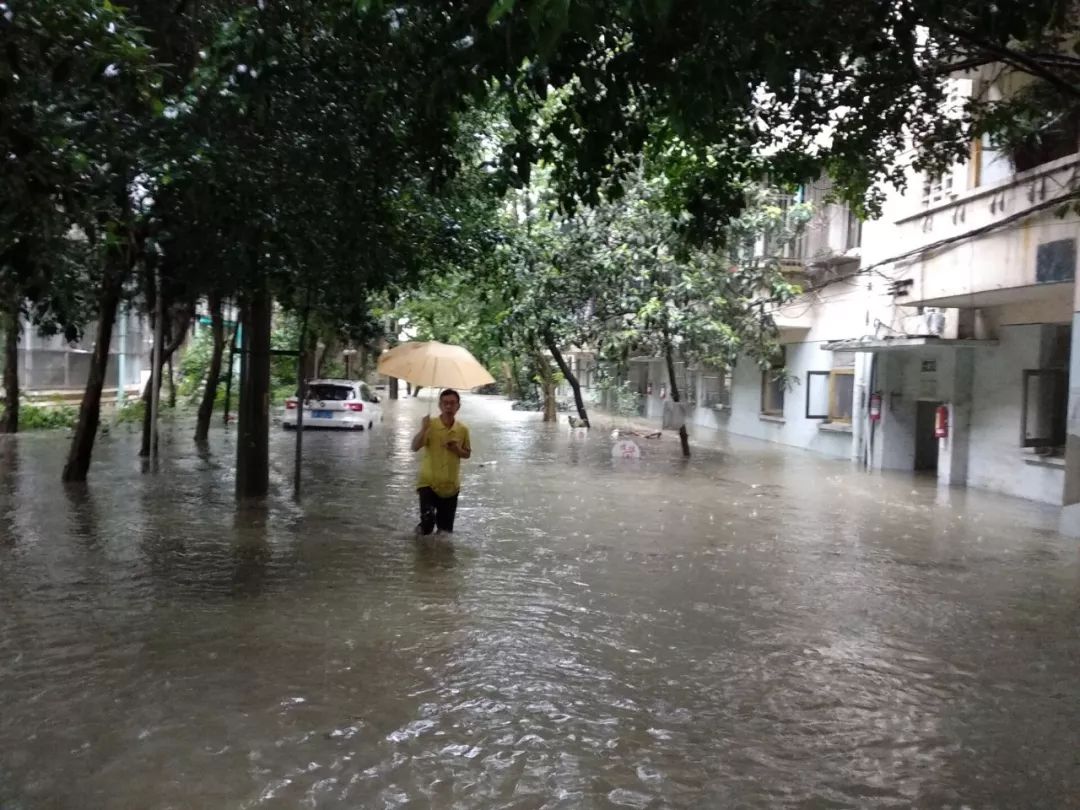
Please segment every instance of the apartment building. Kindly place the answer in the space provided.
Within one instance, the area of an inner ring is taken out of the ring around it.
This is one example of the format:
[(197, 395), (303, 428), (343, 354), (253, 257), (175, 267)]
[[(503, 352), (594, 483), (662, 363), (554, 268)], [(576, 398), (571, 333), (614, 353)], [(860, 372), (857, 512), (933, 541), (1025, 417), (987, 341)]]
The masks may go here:
[[(870, 469), (919, 471), (947, 485), (964, 485), (1068, 507), (1080, 503), (1080, 444), (1069, 453), (1068, 444), (1080, 441), (1080, 386), (1070, 395), (1070, 379), (1080, 379), (1080, 351), (1074, 351), (1077, 302), (1075, 279), (1080, 218), (1064, 203), (1080, 186), (1080, 142), (1075, 131), (1008, 155), (994, 150), (988, 141), (973, 144), (969, 158), (938, 178), (910, 175), (905, 191), (890, 191), (879, 219), (861, 224), (842, 206), (829, 202), (827, 180), (803, 191), (816, 206), (814, 219), (785, 262), (807, 293), (775, 313), (784, 353), (775, 362), (788, 373), (786, 384), (748, 360), (725, 372), (705, 369), (685, 370), (693, 402), (688, 414), (690, 424), (799, 447), (836, 457), (850, 457)], [(658, 419), (663, 413), (665, 367), (656, 359), (642, 358), (640, 374), (649, 393), (644, 414)], [(953, 79), (953, 93), (999, 96), (1012, 91), (988, 68)]]

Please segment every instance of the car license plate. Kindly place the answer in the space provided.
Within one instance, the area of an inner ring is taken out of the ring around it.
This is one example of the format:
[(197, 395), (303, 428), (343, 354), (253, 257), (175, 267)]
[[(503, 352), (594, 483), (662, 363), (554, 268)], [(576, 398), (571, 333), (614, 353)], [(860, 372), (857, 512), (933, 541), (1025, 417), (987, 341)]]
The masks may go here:
[(314, 418), (333, 419), (333, 412), (326, 410), (313, 410), (312, 413), (312, 417)]

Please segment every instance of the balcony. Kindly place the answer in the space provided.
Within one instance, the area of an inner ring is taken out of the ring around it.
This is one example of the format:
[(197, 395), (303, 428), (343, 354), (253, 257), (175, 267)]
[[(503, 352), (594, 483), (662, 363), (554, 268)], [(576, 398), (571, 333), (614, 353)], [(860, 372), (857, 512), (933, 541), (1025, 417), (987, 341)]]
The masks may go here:
[(915, 213), (896, 218), (894, 227), (883, 229), (884, 244), (879, 245), (871, 262), (925, 248), (924, 252), (882, 267), (882, 272), (902, 283), (895, 303), (907, 306), (927, 305), (941, 307), (989, 307), (1017, 303), (1048, 301), (1066, 296), (1071, 304), (1071, 287), (1075, 274), (1080, 221), (1074, 213), (1059, 218), (1057, 200), (1080, 188), (1080, 155), (1073, 154), (990, 184), (981, 186), (932, 202)]

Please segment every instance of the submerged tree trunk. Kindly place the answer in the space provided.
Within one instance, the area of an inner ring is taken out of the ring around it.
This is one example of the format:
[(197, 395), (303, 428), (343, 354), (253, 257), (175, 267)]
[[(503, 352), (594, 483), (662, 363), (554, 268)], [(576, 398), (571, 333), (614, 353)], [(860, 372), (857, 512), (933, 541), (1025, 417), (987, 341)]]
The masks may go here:
[(223, 415), (223, 424), (228, 426), (231, 416), (230, 416), (234, 370), (234, 360), (237, 347), (237, 342), (240, 329), (241, 318), (236, 307), (232, 308), (236, 314), (237, 321), (233, 329), (230, 340), (228, 360), (226, 371), (226, 384), (225, 399)]
[(298, 402), (295, 435), (294, 464), (294, 498), (301, 498), (302, 482), (303, 437), (304, 431), (304, 404), (307, 400), (307, 377), (305, 373), (305, 362), (307, 354), (307, 333), (310, 311), (305, 307), (302, 318), (300, 335), (297, 346), (297, 385), (296, 394)]
[(541, 380), (541, 384), (543, 403), (543, 422), (553, 422), (557, 420), (556, 383), (550, 364), (541, 352), (537, 351), (535, 355), (535, 361), (537, 365), (537, 370)]
[(0, 423), (0, 433), (18, 433), (20, 398), (18, 366), (18, 346), (21, 328), (20, 316), (21, 312), (20, 299), (13, 295), (4, 327), (4, 352), (5, 362), (3, 380), (5, 399), (5, 408), (2, 423)]
[[(680, 403), (680, 393), (677, 385), (672, 347), (669, 343), (665, 348), (666, 363), (668, 372), (671, 396), (674, 403)], [(679, 429), (679, 435), (684, 458), (691, 456), (687, 430), (685, 424), (685, 419), (683, 419)]]
[(590, 424), (578, 380), (566, 362), (551, 332), (545, 332), (545, 343), (567, 381), (572, 389), (577, 410), (583, 427), (589, 428)]
[[(185, 308), (182, 312), (174, 316), (174, 320), (164, 338), (161, 363), (162, 369), (170, 362), (172, 357), (182, 344), (186, 336), (186, 327), (191, 312), (191, 308)], [(152, 416), (151, 409), (153, 397), (153, 374), (145, 386), (142, 397), (144, 406), (142, 439), (139, 453), (140, 457), (148, 457), (151, 453)], [(157, 374), (159, 393), (163, 383), (164, 374)]]
[(219, 385), (225, 344), (225, 332), (221, 296), (216, 293), (211, 293), (208, 300), (211, 317), (211, 328), (213, 347), (203, 395), (198, 411), (195, 438), (196, 443), (207, 441), (215, 402)]
[(125, 273), (113, 267), (104, 278), (99, 299), (97, 332), (87, 381), (67, 462), (63, 470), (62, 477), (63, 482), (85, 482), (88, 473), (100, 418), (101, 396), (104, 386), (112, 334), (121, 297)]
[(272, 305), (270, 293), (264, 278), (253, 292), (245, 308), (243, 323), (243, 346), (237, 446), (236, 479), (236, 493), (239, 498), (264, 497), (269, 491), (269, 410), (271, 327)]

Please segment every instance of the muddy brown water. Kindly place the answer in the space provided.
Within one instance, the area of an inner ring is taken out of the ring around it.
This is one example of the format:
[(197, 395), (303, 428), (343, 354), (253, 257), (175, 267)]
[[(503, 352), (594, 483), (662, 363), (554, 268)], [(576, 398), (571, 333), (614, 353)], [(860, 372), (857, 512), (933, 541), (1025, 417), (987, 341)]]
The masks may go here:
[(232, 496), (232, 436), (216, 429), (209, 454), (195, 451), (186, 423), (167, 431), (158, 473), (141, 473), (135, 436), (117, 429), (101, 439), (88, 487), (66, 490), (57, 483), (68, 443), (62, 434), (26, 435), (0, 442), (0, 807), (6, 810), (49, 808), (248, 808), (1079, 807), (1080, 787), (1080, 542), (1056, 534), (1054, 509), (897, 475), (867, 476), (842, 463), (750, 441), (720, 440), (683, 463), (675, 436), (645, 442), (642, 461), (613, 460), (606, 430), (582, 438), (494, 400), (470, 397), (461, 410), (474, 435), (453, 548), (413, 540), (415, 460), (407, 445), (426, 402), (387, 403), (384, 423), (366, 434), (306, 433), (305, 499), (290, 500), (291, 434), (273, 432), (274, 491), (265, 508), (237, 508)]

